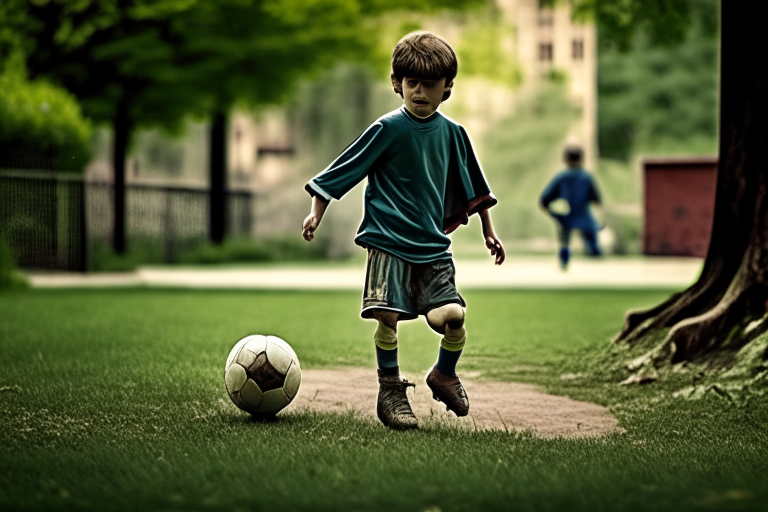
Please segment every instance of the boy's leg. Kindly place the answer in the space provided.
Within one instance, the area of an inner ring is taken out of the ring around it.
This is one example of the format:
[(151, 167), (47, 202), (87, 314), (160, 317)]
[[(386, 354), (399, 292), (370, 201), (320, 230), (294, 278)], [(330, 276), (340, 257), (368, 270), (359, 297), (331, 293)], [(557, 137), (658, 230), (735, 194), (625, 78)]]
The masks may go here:
[(376, 311), (372, 314), (378, 322), (378, 326), (374, 335), (374, 339), (378, 369), (383, 373), (387, 375), (399, 375), (398, 349), (397, 340), (397, 327), (398, 313), (386, 311)]
[(571, 229), (562, 224), (559, 224), (558, 232), (560, 244), (560, 249), (558, 255), (560, 263), (562, 269), (566, 269), (568, 265), (570, 257), (570, 252), (569, 248), (571, 233)]
[(426, 316), (430, 327), (437, 332), (444, 335), (441, 341), (436, 368), (444, 375), (455, 376), (455, 368), (466, 341), (466, 332), (464, 325), (465, 310), (461, 305), (456, 303), (444, 305), (428, 312)]
[(427, 384), (433, 392), (433, 397), (443, 403), (458, 416), (465, 416), (469, 409), (469, 401), (465, 390), (455, 372), (455, 368), (466, 341), (466, 331), (464, 327), (465, 309), (459, 304), (454, 303), (441, 306), (430, 311), (426, 315), (429, 325), (436, 331), (443, 334), (440, 346), (437, 363), (429, 373), (426, 379)]
[(417, 427), (418, 423), (408, 400), (406, 392), (408, 387), (416, 386), (400, 376), (398, 360), (397, 341), (397, 328), (398, 312), (374, 310), (371, 315), (379, 322), (374, 336), (374, 340), (378, 367), (379, 390), (377, 400), (377, 415), (384, 425), (397, 429), (408, 429)]
[(584, 241), (587, 254), (591, 256), (602, 256), (602, 251), (598, 243), (597, 232), (594, 230), (582, 230), (582, 236)]

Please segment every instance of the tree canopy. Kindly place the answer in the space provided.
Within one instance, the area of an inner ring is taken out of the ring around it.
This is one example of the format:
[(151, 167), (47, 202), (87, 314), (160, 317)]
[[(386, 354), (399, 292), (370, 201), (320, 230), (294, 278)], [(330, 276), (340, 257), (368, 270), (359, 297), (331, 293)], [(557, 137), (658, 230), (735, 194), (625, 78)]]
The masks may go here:
[(44, 81), (28, 82), (22, 65), (8, 66), (0, 76), (0, 159), (0, 167), (13, 168), (40, 168), (69, 171), (82, 171), (89, 161), (92, 153), (91, 146), (92, 125), (83, 116), (77, 100), (69, 93), (61, 88)]

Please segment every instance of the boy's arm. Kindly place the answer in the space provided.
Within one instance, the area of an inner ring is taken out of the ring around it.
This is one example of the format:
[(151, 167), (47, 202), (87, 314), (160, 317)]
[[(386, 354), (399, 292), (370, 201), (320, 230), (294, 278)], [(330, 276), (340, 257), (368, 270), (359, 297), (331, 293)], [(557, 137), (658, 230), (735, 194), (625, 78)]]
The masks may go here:
[(302, 235), (305, 240), (310, 242), (314, 237), (314, 232), (319, 225), (326, 210), (329, 203), (325, 201), (318, 196), (313, 196), (312, 201), (312, 205), (310, 214), (304, 220), (302, 228)]
[(505, 259), (505, 251), (502, 243), (497, 236), (493, 227), (489, 209), (485, 209), (478, 212), (482, 223), (482, 229), (486, 247), (489, 249), (492, 256), (496, 255), (495, 262), (496, 265), (501, 265)]

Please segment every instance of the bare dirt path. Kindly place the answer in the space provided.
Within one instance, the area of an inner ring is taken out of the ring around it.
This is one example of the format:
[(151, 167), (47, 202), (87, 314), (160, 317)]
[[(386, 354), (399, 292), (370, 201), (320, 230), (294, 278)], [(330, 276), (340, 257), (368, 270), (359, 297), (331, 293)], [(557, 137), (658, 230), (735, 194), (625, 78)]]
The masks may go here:
[[(462, 381), (470, 398), (470, 416), (458, 418), (441, 404), (433, 400), (429, 389), (424, 382), (424, 374), (405, 374), (416, 386), (415, 395), (412, 389), (408, 391), (414, 411), (422, 426), (433, 424), (448, 423), (473, 430), (531, 431), (536, 436), (546, 438), (560, 437), (577, 438), (601, 436), (620, 431), (617, 419), (603, 406), (544, 393), (535, 385), (510, 382), (483, 382), (464, 377)], [(329, 369), (303, 370), (300, 393), (290, 408), (306, 408), (323, 412), (354, 412), (364, 418), (376, 421), (375, 405), (378, 387), (375, 369), (363, 368)]]

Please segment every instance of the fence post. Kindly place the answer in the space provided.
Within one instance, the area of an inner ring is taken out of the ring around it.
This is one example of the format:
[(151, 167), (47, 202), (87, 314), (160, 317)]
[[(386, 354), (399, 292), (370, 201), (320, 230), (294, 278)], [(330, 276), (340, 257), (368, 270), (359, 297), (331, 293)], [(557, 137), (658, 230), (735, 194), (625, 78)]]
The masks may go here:
[(86, 202), (87, 198), (86, 189), (86, 179), (83, 177), (77, 182), (79, 191), (78, 218), (79, 246), (79, 266), (78, 270), (84, 272), (88, 272), (88, 247), (87, 214), (87, 207)]

